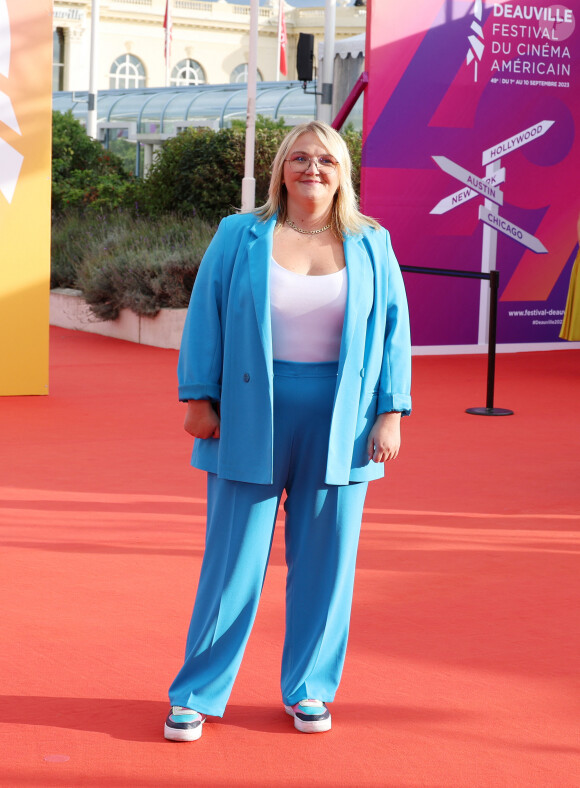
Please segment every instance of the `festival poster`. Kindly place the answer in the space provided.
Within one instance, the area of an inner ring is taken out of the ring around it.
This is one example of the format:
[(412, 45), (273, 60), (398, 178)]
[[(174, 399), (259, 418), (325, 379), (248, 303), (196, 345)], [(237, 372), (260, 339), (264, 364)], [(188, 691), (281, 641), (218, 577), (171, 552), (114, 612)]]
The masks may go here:
[[(525, 3), (460, 0), (408, 0), (404, 4), (373, 1), (368, 5), (367, 56), (368, 86), (365, 94), (361, 196), (362, 209), (389, 227), (400, 264), (479, 271), (500, 271), (500, 298), (498, 308), (498, 343), (557, 343), (573, 261), (578, 249), (577, 226), (580, 209), (580, 152), (577, 129), (580, 119), (580, 0), (559, 4), (532, 1)], [(404, 275), (410, 302), (413, 346), (479, 345), (487, 341), (487, 282), (408, 273)]]
[(0, 395), (48, 394), (48, 358), (50, 251), (52, 48), (52, 0), (0, 0), (0, 238), (1, 248), (0, 273)]

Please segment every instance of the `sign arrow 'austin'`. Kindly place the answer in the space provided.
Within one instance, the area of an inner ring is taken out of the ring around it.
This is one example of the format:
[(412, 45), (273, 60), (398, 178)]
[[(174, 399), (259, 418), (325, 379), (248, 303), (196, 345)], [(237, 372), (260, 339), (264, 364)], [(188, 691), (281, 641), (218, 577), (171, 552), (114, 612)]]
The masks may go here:
[(433, 156), (432, 158), (443, 171), (460, 181), (475, 191), (499, 205), (503, 205), (503, 194), (499, 189), (495, 188), (467, 170), (444, 156)]
[[(439, 215), (447, 212), (468, 201), (478, 196), (478, 192), (466, 187), (440, 200), (434, 208), (429, 213)], [(483, 182), (488, 185), (494, 186), (499, 185), (505, 182), (506, 172), (505, 168), (502, 168), (496, 172), (483, 178)]]
[(536, 253), (547, 253), (547, 250), (539, 239), (510, 222), (497, 213), (482, 205), (479, 205), (479, 219), (493, 229), (500, 232)]

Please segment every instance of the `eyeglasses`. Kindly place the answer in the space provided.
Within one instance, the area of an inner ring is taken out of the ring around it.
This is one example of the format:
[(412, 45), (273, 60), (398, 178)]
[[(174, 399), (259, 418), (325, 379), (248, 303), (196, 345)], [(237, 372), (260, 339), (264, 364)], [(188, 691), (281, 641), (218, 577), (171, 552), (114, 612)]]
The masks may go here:
[(289, 165), (292, 171), (297, 172), (304, 172), (308, 170), (311, 164), (315, 164), (319, 172), (324, 172), (328, 173), (333, 171), (339, 163), (332, 155), (323, 155), (316, 157), (309, 157), (300, 153), (298, 153), (285, 160)]

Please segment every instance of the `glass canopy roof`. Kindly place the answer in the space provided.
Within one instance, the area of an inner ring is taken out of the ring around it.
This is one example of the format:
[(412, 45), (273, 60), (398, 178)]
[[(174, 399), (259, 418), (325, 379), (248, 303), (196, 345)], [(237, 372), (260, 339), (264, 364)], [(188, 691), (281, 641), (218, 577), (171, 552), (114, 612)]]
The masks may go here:
[[(247, 107), (247, 85), (234, 84), (223, 85), (205, 85), (180, 87), (106, 90), (99, 92), (97, 103), (97, 122), (104, 125), (113, 124), (133, 123), (136, 134), (148, 134), (171, 135), (176, 133), (177, 127), (187, 125), (207, 125), (215, 129), (229, 126), (234, 119), (245, 120)], [(306, 94), (300, 82), (259, 82), (257, 86), (256, 112), (274, 120), (282, 118), (287, 125), (293, 125), (310, 120), (316, 116), (316, 104), (312, 86)], [(86, 92), (58, 92), (53, 95), (53, 109), (64, 112), (70, 109), (75, 117), (86, 125), (88, 103)], [(362, 103), (358, 102), (348, 120), (357, 128), (362, 126)]]

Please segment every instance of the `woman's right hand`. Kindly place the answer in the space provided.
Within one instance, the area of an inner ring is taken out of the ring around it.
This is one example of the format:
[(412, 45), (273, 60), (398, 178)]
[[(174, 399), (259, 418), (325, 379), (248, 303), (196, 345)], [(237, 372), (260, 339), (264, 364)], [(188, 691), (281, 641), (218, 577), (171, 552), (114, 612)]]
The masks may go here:
[(200, 400), (189, 400), (184, 425), (184, 430), (194, 437), (203, 439), (220, 437), (220, 420), (210, 400), (204, 399)]

